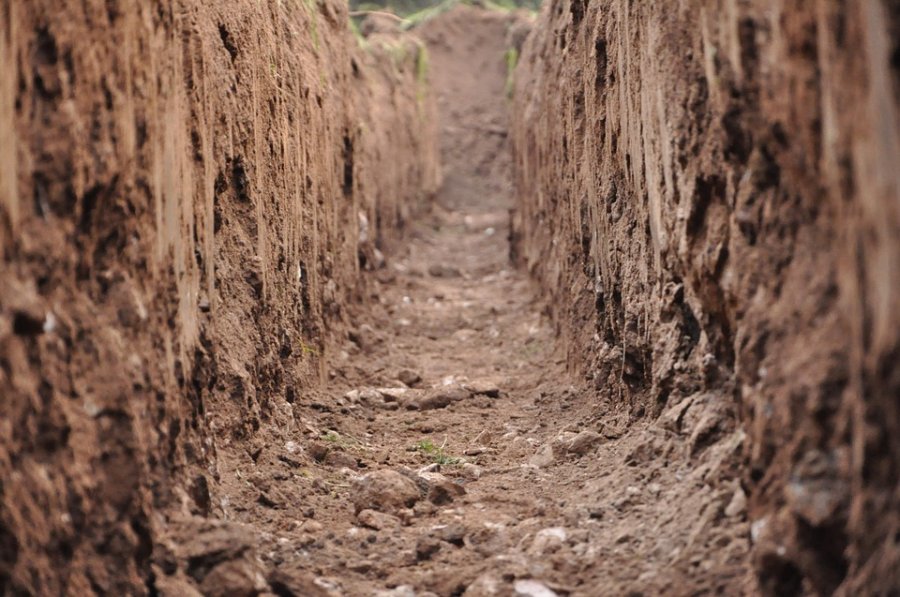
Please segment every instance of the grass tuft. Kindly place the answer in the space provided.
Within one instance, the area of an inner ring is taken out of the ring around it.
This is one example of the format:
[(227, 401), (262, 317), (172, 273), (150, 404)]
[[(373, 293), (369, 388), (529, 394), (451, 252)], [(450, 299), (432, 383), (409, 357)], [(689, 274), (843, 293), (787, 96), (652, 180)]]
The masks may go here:
[(460, 458), (448, 455), (445, 451), (445, 444), (440, 446), (436, 445), (431, 439), (426, 439), (419, 441), (416, 445), (416, 450), (425, 456), (430, 460), (435, 463), (448, 466), (461, 464), (463, 462)]

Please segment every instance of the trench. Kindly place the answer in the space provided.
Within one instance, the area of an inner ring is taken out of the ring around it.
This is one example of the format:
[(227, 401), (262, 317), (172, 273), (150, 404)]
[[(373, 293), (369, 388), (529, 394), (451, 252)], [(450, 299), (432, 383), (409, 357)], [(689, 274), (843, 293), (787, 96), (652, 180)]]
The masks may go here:
[(0, 595), (303, 596), (501, 596), (893, 594), (900, 589), (897, 375), (900, 152), (894, 6), (771, 8), (763, 2), (692, 2), (678, 9), (614, 0), (549, 0), (539, 13), (450, 1), (406, 31), (381, 11), (353, 22), (342, 2), (159, 2), (154, 8), (87, 1), (83, 7), (0, 2), (0, 181)]
[(371, 301), (354, 311), (352, 327), (327, 364), (329, 380), (317, 405), (300, 394), (293, 408), (304, 438), (292, 456), (278, 442), (220, 464), (220, 492), (228, 502), (229, 519), (246, 525), (263, 538), (256, 547), (265, 562), (281, 570), (284, 594), (307, 594), (309, 582), (323, 595), (582, 595), (627, 594), (639, 586), (650, 595), (689, 583), (697, 590), (730, 591), (746, 582), (749, 541), (737, 484), (726, 471), (736, 447), (734, 436), (692, 460), (687, 425), (677, 433), (638, 418), (567, 367), (566, 348), (555, 332), (548, 300), (528, 272), (511, 261), (512, 167), (510, 149), (508, 71), (503, 59), (515, 17), (461, 6), (417, 30), (428, 46), (431, 80), (437, 99), (443, 181), (430, 211), (409, 223), (403, 240), (389, 250), (383, 267), (367, 274), (372, 278)]

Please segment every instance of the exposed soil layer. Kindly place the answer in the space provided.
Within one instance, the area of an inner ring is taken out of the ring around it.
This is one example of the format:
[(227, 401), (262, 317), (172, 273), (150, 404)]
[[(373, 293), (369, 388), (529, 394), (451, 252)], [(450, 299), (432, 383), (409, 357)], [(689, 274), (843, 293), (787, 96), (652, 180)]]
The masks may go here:
[(98, 0), (79, 3), (0, 1), (0, 396), (0, 594), (146, 594), (157, 590), (170, 570), (161, 558), (157, 540), (167, 532), (166, 512), (183, 508), (200, 516), (216, 515), (220, 457), (265, 438), (265, 427), (285, 425), (297, 396), (320, 382), (330, 336), (342, 336), (346, 307), (365, 295), (359, 268), (377, 265), (377, 244), (400, 235), (402, 220), (424, 207), (439, 181), (432, 97), (418, 67), (421, 42), (386, 34), (364, 54), (349, 32), (347, 8), (338, 2), (163, 2), (126, 5)]
[(766, 2), (694, 1), (677, 3), (563, 0), (546, 4), (516, 70), (513, 146), (518, 210), (515, 223), (516, 250), (554, 304), (554, 320), (565, 338), (571, 368), (594, 380), (598, 390), (652, 420), (662, 411), (704, 395), (715, 397), (745, 431), (743, 487), (749, 492), (755, 567), (761, 590), (774, 594), (891, 594), (900, 588), (900, 425), (898, 361), (900, 346), (900, 169), (896, 1), (778, 7)]
[(900, 590), (900, 421), (898, 376), (900, 202), (896, 2), (776, 9), (761, 1), (691, 0), (680, 3), (548, 0), (540, 17), (459, 5), (404, 34), (390, 17), (371, 16), (355, 39), (339, 2), (164, 1), (131, 9), (105, 0), (73, 3), (0, 1), (0, 138), (0, 197), (0, 594), (195, 596), (571, 596), (685, 594), (892, 594)]
[[(222, 500), (216, 511), (234, 524), (221, 531), (245, 537), (263, 562), (253, 569), (274, 588), (299, 594), (358, 595), (580, 595), (712, 591), (736, 594), (748, 588), (748, 534), (744, 493), (736, 483), (736, 465), (744, 434), (734, 429), (716, 397), (698, 397), (656, 422), (635, 418), (617, 400), (566, 374), (564, 352), (556, 338), (538, 289), (524, 272), (513, 269), (508, 258), (509, 161), (504, 151), (508, 104), (502, 99), (507, 75), (504, 56), (508, 31), (521, 23), (520, 17), (460, 6), (428, 23), (419, 33), (427, 41), (435, 91), (441, 104), (461, 111), (441, 115), (446, 180), (433, 213), (414, 226), (405, 243), (388, 256), (387, 268), (372, 273), (372, 306), (354, 311), (354, 325), (329, 370), (329, 383), (319, 391), (299, 393), (293, 408), (294, 424), (270, 429), (266, 440), (220, 458)], [(460, 68), (457, 61), (470, 63), (481, 55), (478, 69)], [(482, 90), (482, 103), (469, 100), (471, 90)], [(200, 538), (191, 542), (197, 551), (210, 550)], [(184, 535), (193, 533), (198, 523), (186, 521)], [(175, 575), (192, 576), (189, 561)]]

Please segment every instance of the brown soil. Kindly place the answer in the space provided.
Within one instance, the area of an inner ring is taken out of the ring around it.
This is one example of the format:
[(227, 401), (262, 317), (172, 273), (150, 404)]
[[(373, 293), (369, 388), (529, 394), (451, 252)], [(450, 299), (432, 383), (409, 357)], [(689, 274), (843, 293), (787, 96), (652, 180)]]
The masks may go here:
[(873, 0), (865, 8), (837, 3), (776, 8), (766, 1), (670, 3), (566, 0), (547, 5), (524, 50), (516, 75), (514, 147), (517, 197), (516, 248), (524, 264), (539, 277), (568, 348), (568, 363), (636, 412), (651, 415), (709, 393), (733, 411), (747, 435), (743, 450), (742, 483), (750, 495), (755, 570), (762, 590), (772, 594), (895, 594), (900, 588), (900, 428), (898, 358), (900, 351), (900, 280), (896, 266), (900, 252), (900, 178), (900, 95), (898, 91), (898, 3)]
[[(711, 397), (700, 399), (656, 423), (640, 420), (590, 385), (567, 376), (564, 357), (536, 285), (508, 262), (509, 163), (506, 150), (505, 43), (513, 17), (460, 6), (423, 27), (442, 113), (445, 180), (434, 213), (417, 224), (383, 270), (373, 273), (373, 307), (356, 312), (355, 326), (337, 358), (329, 363), (330, 384), (313, 398), (301, 395), (293, 407), (297, 430), (278, 434), (253, 449), (220, 459), (222, 516), (254, 530), (265, 567), (285, 577), (298, 574), (337, 595), (407, 594), (524, 595), (530, 581), (562, 595), (579, 595), (711, 591), (738, 593), (747, 585), (748, 530), (734, 467), (744, 434), (729, 428), (726, 410)], [(398, 472), (421, 485), (407, 504), (402, 492), (378, 485), (370, 497), (367, 488), (386, 471)], [(421, 477), (422, 467), (447, 479)], [(461, 68), (480, 60), (479, 69)]]
[[(0, 595), (321, 596), (551, 596), (747, 594), (895, 594), (898, 589), (897, 314), (898, 162), (896, 8), (876, 0), (863, 8), (764, 9), (763, 2), (690, 1), (679, 8), (614, 0), (548, 2), (539, 18), (460, 5), (404, 34), (389, 17), (372, 17), (354, 40), (342, 2), (161, 1), (151, 8), (88, 0), (79, 6), (0, 0), (0, 136), (16, 141), (0, 148)], [(507, 67), (510, 48), (521, 57), (513, 79)], [(863, 61), (847, 58), (847, 47), (866, 48)]]

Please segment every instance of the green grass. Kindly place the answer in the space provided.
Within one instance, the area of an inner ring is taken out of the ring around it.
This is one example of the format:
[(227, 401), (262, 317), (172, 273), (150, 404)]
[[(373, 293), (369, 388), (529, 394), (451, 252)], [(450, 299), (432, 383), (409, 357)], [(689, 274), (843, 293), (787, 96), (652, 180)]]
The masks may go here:
[(438, 446), (430, 439), (425, 439), (420, 441), (416, 445), (416, 450), (433, 462), (442, 465), (457, 465), (463, 463), (460, 458), (448, 455), (445, 451), (444, 445)]
[(514, 92), (515, 80), (515, 71), (519, 57), (518, 50), (515, 48), (509, 48), (505, 53), (505, 60), (507, 68), (507, 76), (505, 89), (507, 98), (512, 98)]

